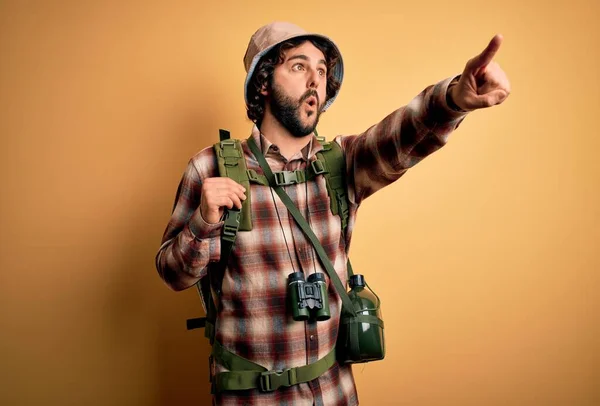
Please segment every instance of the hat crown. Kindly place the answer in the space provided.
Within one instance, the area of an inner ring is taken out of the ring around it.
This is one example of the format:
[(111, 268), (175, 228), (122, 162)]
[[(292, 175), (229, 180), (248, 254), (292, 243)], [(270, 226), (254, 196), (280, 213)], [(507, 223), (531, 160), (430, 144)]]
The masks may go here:
[(248, 72), (251, 64), (256, 55), (273, 46), (288, 39), (302, 35), (306, 35), (310, 33), (293, 23), (277, 21), (279, 22), (273, 22), (258, 29), (251, 37), (244, 59), (244, 64), (246, 72)]

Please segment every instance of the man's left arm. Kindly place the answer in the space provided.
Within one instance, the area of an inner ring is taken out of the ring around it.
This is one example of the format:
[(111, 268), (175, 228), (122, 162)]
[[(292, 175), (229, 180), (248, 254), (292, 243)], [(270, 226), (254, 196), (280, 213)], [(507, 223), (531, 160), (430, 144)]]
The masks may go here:
[(445, 144), (450, 133), (458, 127), (468, 112), (502, 103), (510, 93), (510, 85), (505, 74), (493, 58), (503, 40), (500, 35), (496, 35), (482, 53), (468, 61), (461, 75), (440, 82), (425, 89), (409, 103), (389, 115), (383, 120), (358, 136), (338, 137), (338, 141), (345, 152), (350, 200), (359, 205), (367, 197), (401, 177), (406, 171), (427, 156), (436, 151)]

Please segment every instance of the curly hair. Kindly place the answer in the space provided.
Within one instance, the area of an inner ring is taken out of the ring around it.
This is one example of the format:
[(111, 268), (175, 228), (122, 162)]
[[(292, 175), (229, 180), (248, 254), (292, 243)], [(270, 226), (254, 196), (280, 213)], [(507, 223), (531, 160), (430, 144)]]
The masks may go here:
[(336, 49), (327, 41), (317, 37), (297, 37), (279, 44), (269, 51), (259, 62), (248, 85), (247, 94), (248, 101), (246, 105), (248, 118), (254, 122), (260, 127), (265, 111), (265, 96), (261, 94), (261, 90), (265, 87), (271, 89), (273, 78), (273, 73), (276, 66), (284, 62), (285, 51), (296, 47), (308, 40), (325, 55), (327, 70), (326, 98), (325, 102), (337, 94), (341, 84), (333, 74), (336, 65), (339, 59), (339, 55)]

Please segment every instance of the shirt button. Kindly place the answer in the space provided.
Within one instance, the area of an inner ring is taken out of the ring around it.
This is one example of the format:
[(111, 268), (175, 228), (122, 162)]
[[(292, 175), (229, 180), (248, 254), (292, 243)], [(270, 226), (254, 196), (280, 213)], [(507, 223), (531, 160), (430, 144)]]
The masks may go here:
[(315, 339), (314, 335), (310, 335), (309, 339), (310, 337), (310, 341), (314, 341), (314, 337)]
[(273, 145), (272, 148), (274, 152), (278, 152), (279, 150), (279, 148), (277, 146)]

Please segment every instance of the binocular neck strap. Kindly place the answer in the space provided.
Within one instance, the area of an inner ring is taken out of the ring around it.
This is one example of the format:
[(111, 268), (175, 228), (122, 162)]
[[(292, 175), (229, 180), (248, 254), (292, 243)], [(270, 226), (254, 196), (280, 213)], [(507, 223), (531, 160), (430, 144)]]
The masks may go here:
[(324, 249), (316, 236), (298, 209), (282, 187), (277, 185), (273, 174), (263, 154), (256, 144), (253, 137), (248, 138), (248, 144), (251, 150), (257, 159), (270, 185), (279, 196), (298, 224), (311, 242), (319, 258), (342, 300), (342, 310), (345, 310), (349, 315), (356, 316), (354, 308), (345, 288), (337, 274), (333, 266)]

